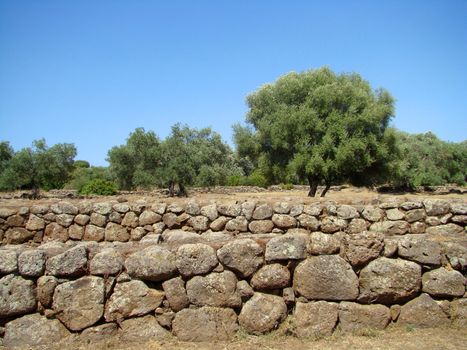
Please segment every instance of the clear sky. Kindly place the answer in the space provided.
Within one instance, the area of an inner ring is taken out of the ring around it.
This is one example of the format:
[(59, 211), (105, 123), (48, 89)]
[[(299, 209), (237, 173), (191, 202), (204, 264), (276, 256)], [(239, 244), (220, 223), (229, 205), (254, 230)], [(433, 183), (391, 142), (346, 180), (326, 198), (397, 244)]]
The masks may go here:
[(393, 126), (414, 133), (432, 131), (442, 139), (457, 142), (466, 139), (467, 121), (467, 0), (409, 1), (306, 1), (242, 0), (132, 1), (0, 0), (0, 140), (8, 140), (16, 150), (30, 145), (33, 140), (44, 137), (50, 145), (60, 142), (74, 143), (78, 149), (77, 159), (86, 159), (94, 165), (105, 165), (107, 152), (112, 146), (123, 144), (129, 133), (137, 127), (155, 131), (162, 139), (169, 133), (171, 125), (177, 122), (186, 123), (193, 127), (211, 127), (232, 144), (231, 124), (245, 120), (245, 97), (262, 85), (290, 71), (300, 71), (327, 65), (335, 72), (359, 72), (374, 88), (385, 87), (397, 100)]

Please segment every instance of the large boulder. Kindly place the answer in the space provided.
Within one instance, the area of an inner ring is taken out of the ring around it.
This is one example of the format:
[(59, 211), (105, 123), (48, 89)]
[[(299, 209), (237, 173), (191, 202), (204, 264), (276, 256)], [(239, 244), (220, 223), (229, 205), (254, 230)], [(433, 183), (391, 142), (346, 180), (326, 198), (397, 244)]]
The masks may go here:
[(287, 234), (282, 236), (272, 238), (272, 239), (267, 242), (266, 247), (265, 257), (266, 261), (283, 260), (296, 260), (305, 258), (306, 254), (306, 249), (309, 239), (308, 235), (302, 234)]
[(93, 276), (86, 276), (75, 281), (62, 283), (55, 288), (52, 307), (56, 313), (56, 317), (69, 329), (73, 331), (79, 331), (96, 323), (102, 316), (104, 309), (104, 292), (105, 294), (104, 279)]
[(397, 322), (399, 325), (410, 326), (421, 328), (443, 327), (449, 324), (449, 320), (447, 316), (440, 306), (427, 294), (423, 293), (418, 298), (414, 299), (403, 305)]
[(391, 259), (382, 257), (372, 261), (360, 271), (359, 282), (360, 280), (360, 295), (358, 300), (363, 303), (372, 303), (391, 304), (404, 302), (416, 296), (421, 288), (421, 266), (413, 262), (400, 259)]
[(137, 316), (142, 316), (153, 311), (161, 304), (164, 297), (164, 293), (155, 289), (148, 288), (144, 282), (136, 280), (133, 280), (128, 282), (117, 283), (111, 296), (107, 302), (105, 308), (105, 313), (104, 315), (107, 322), (114, 321), (119, 321), (125, 318)]
[(125, 263), (125, 267), (129, 275), (134, 278), (151, 281), (162, 281), (170, 278), (176, 275), (177, 269), (175, 262), (176, 260), (175, 254), (164, 248), (156, 246), (152, 246), (143, 250), (135, 252), (126, 259)]
[(197, 243), (199, 244), (186, 244), (179, 247), (176, 256), (176, 265), (180, 273), (184, 276), (190, 277), (190, 276), (208, 273), (218, 265), (218, 261), (215, 250), (212, 247), (205, 244)]
[(200, 306), (207, 306), (230, 307), (236, 308), (241, 306), (242, 302), (240, 294), (236, 291), (237, 279), (235, 274), (230, 271), (225, 271), (221, 273), (212, 273), (206, 276), (196, 276), (194, 277), (186, 283), (186, 288), (188, 297), (191, 303)]
[(340, 251), (340, 255), (354, 267), (359, 267), (363, 266), (380, 255), (384, 247), (384, 235), (377, 232), (368, 232), (364, 232), (351, 235), (345, 235), (343, 239)]
[(319, 301), (308, 303), (297, 302), (296, 304), (292, 319), (294, 332), (296, 336), (300, 338), (319, 337), (331, 335), (336, 325), (338, 318), (338, 304), (324, 301)]
[(101, 275), (105, 276), (118, 274), (122, 270), (123, 266), (123, 257), (115, 249), (111, 248), (106, 248), (94, 255), (94, 256), (90, 262), (89, 267), (90, 273), (94, 275)]
[(453, 270), (448, 270), (442, 266), (441, 268), (434, 270), (426, 272), (422, 277), (422, 290), (432, 296), (437, 297), (443, 298), (448, 297), (462, 297), (465, 292), (465, 278), (460, 272)]
[(290, 272), (287, 267), (276, 263), (277, 264), (272, 264), (263, 266), (254, 274), (251, 280), (251, 285), (254, 289), (259, 290), (269, 290), (273, 289), (284, 288), (288, 286), (290, 282)]
[(261, 246), (253, 240), (248, 238), (246, 239), (241, 239), (235, 240), (226, 244), (216, 252), (220, 262), (225, 266), (238, 273), (243, 277), (250, 277), (263, 263), (263, 250)]
[(450, 205), (448, 201), (437, 199), (428, 199), (423, 201), (423, 204), (425, 208), (427, 215), (431, 216), (435, 216), (442, 215), (449, 213), (450, 209)]
[(418, 235), (408, 235), (402, 238), (398, 242), (398, 255), (403, 258), (425, 265), (434, 266), (440, 266), (441, 262), (441, 248), (439, 243), (432, 241), (428, 240), (426, 235)]
[(176, 277), (166, 281), (161, 284), (163, 288), (168, 302), (171, 309), (176, 312), (181, 310), (189, 306), (190, 302), (188, 298), (187, 293), (185, 287), (185, 283), (180, 277)]
[(184, 341), (223, 341), (231, 339), (238, 329), (237, 316), (233, 310), (228, 308), (222, 308), (205, 306), (197, 309), (184, 309), (176, 314), (172, 324), (172, 330), (179, 340)]
[(319, 299), (328, 300), (353, 300), (357, 298), (358, 294), (358, 278), (350, 265), (343, 259), (336, 255), (319, 256), (309, 257), (298, 265), (295, 271), (293, 279), (293, 287), (296, 292), (308, 299), (313, 300)]
[(36, 309), (36, 290), (33, 281), (24, 279), (25, 278), (11, 274), (0, 278), (0, 319), (15, 316), (32, 312)]
[(19, 255), (18, 260), (18, 268), (21, 275), (29, 277), (37, 277), (42, 275), (44, 271), (45, 267), (46, 257), (46, 253), (41, 250), (26, 250)]
[(268, 294), (259, 293), (255, 293), (244, 305), (241, 311), (238, 319), (241, 326), (248, 332), (254, 334), (261, 334), (272, 330), (277, 327), (287, 314), (287, 307), (282, 297)]
[(120, 334), (122, 339), (126, 342), (137, 343), (151, 341), (158, 341), (170, 338), (171, 337), (170, 332), (160, 326), (155, 317), (151, 315), (145, 315), (147, 316), (134, 318), (123, 320), (120, 324)]
[(339, 306), (339, 321), (340, 329), (344, 331), (350, 332), (362, 329), (385, 329), (391, 320), (390, 309), (382, 304), (366, 305), (350, 302), (341, 302)]
[(74, 277), (84, 275), (87, 271), (87, 249), (83, 246), (78, 246), (68, 250), (61, 254), (55, 256), (48, 259), (46, 263), (46, 268), (47, 272), (54, 276), (65, 277)]

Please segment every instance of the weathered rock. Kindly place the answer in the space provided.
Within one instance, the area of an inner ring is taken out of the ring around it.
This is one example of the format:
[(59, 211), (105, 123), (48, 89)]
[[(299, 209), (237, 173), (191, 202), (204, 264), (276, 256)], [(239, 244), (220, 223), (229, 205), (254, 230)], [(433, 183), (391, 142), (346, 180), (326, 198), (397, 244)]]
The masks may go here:
[(102, 227), (104, 227), (107, 221), (107, 217), (104, 215), (103, 215), (96, 213), (92, 213), (90, 217), (90, 223), (97, 226)]
[(45, 228), (45, 221), (41, 218), (40, 218), (33, 214), (31, 214), (28, 221), (25, 226), (27, 230), (35, 231), (37, 230), (41, 230)]
[(172, 203), (168, 205), (167, 210), (168, 211), (173, 213), (178, 214), (182, 213), (184, 211), (184, 207), (180, 204), (176, 203)]
[(162, 219), (161, 215), (158, 214), (150, 210), (146, 210), (142, 212), (139, 217), (139, 225), (143, 226), (146, 225), (151, 225), (158, 222)]
[(21, 277), (10, 274), (0, 278), (0, 318), (5, 318), (33, 312), (36, 308), (36, 290), (33, 281), (24, 279)]
[(306, 235), (300, 234), (286, 234), (286, 235), (275, 237), (268, 241), (266, 245), (265, 257), (266, 261), (283, 260), (294, 260), (301, 259), (305, 258), (306, 254), (306, 249), (309, 239)]
[(451, 304), (451, 315), (452, 325), (459, 328), (463, 328), (467, 327), (467, 298), (461, 298), (463, 299), (458, 299), (453, 301)]
[(173, 332), (180, 341), (223, 341), (231, 339), (238, 329), (237, 320), (237, 316), (232, 309), (205, 306), (198, 309), (185, 309), (177, 313), (173, 321), (172, 326)]
[(45, 252), (47, 257), (48, 258), (64, 253), (68, 248), (66, 244), (61, 242), (53, 241), (41, 244), (37, 249), (41, 250)]
[(391, 259), (382, 257), (372, 261), (365, 267), (360, 272), (359, 278), (360, 282), (360, 295), (358, 300), (363, 303), (380, 303), (385, 305), (404, 302), (416, 296), (421, 288), (421, 267), (416, 263), (400, 259)]
[(188, 221), (188, 225), (192, 227), (196, 231), (205, 231), (208, 229), (209, 225), (209, 220), (207, 217), (203, 216), (199, 215), (201, 216), (191, 217)]
[(68, 234), (70, 239), (78, 240), (82, 240), (83, 238), (84, 232), (84, 228), (81, 226), (76, 224), (72, 224), (68, 229)]
[(296, 292), (308, 299), (313, 300), (319, 299), (328, 300), (353, 300), (357, 298), (358, 294), (358, 279), (351, 266), (342, 258), (336, 255), (325, 255), (323, 256), (316, 256), (308, 258), (299, 264), (295, 270), (293, 281), (293, 287)]
[(270, 205), (268, 204), (263, 204), (256, 206), (255, 210), (254, 210), (252, 218), (255, 220), (263, 220), (271, 218), (273, 215), (273, 211)]
[(422, 209), (423, 207), (423, 203), (418, 201), (406, 201), (408, 202), (404, 202), (400, 205), (400, 209), (401, 208), (408, 211), (410, 210), (417, 209)]
[(347, 222), (343, 219), (338, 218), (333, 216), (327, 216), (322, 219), (320, 227), (321, 231), (325, 233), (333, 233), (339, 231), (343, 231), (347, 226)]
[(171, 309), (176, 312), (188, 307), (190, 302), (187, 295), (184, 281), (179, 277), (165, 281), (162, 284), (166, 297)]
[(290, 213), (289, 214), (294, 217), (296, 217), (302, 214), (304, 210), (304, 205), (300, 203), (299, 204), (295, 204), (291, 205), (290, 209)]
[(31, 277), (37, 277), (42, 275), (44, 271), (45, 267), (46, 255), (44, 251), (38, 250), (26, 250), (19, 255), (18, 260), (18, 266), (20, 274), (24, 276)]
[(94, 241), (99, 242), (103, 240), (104, 240), (105, 234), (105, 229), (91, 224), (90, 224), (86, 226), (83, 238), (83, 240), (88, 241)]
[(128, 232), (127, 228), (115, 223), (111, 222), (109, 222), (106, 227), (105, 230), (105, 240), (108, 241), (114, 241), (125, 242), (129, 240), (130, 236), (129, 232)]
[(48, 259), (46, 263), (46, 268), (47, 272), (54, 276), (65, 277), (74, 277), (83, 275), (86, 273), (87, 263), (87, 249), (83, 246), (78, 246), (69, 250), (61, 254), (55, 256)]
[(254, 289), (259, 290), (267, 290), (274, 289), (283, 288), (288, 286), (290, 282), (290, 271), (285, 266), (275, 263), (277, 264), (266, 265), (259, 269), (253, 276), (251, 280), (251, 285)]
[(444, 255), (445, 255), (452, 267), (458, 270), (462, 270), (467, 268), (467, 248), (466, 248), (459, 244), (454, 242), (442, 242), (442, 250)]
[(8, 226), (13, 227), (17, 227), (24, 226), (25, 220), (22, 216), (18, 214), (19, 215), (13, 215), (9, 217), (8, 218), (6, 222)]
[(60, 214), (56, 216), (56, 223), (64, 227), (68, 227), (73, 223), (74, 217), (73, 215), (67, 214)]
[(398, 319), (398, 325), (411, 326), (422, 328), (441, 327), (449, 324), (449, 320), (446, 314), (442, 310), (440, 306), (427, 294), (423, 293), (418, 297), (402, 306), (400, 315)]
[(200, 211), (201, 215), (205, 216), (210, 219), (209, 220), (213, 221), (218, 218), (218, 214), (217, 205), (215, 204), (210, 204), (212, 205), (207, 205), (202, 207)]
[(253, 215), (254, 210), (256, 206), (256, 202), (254, 201), (247, 201), (242, 203), (241, 204), (242, 211), (241, 215), (246, 216), (244, 217), (248, 220), (251, 220)]
[(386, 211), (386, 213), (387, 219), (392, 221), (403, 220), (404, 218), (404, 213), (398, 209), (397, 208), (393, 208)]
[(205, 244), (197, 243), (199, 244), (186, 244), (179, 247), (176, 256), (176, 265), (180, 273), (184, 276), (189, 277), (194, 275), (205, 274), (211, 271), (218, 265), (218, 261), (215, 250), (212, 247)]
[(422, 222), (415, 222), (410, 225), (410, 230), (408, 231), (412, 234), (420, 234), (425, 232), (426, 228), (426, 224)]
[(93, 211), (99, 214), (104, 215), (108, 215), (111, 213), (112, 209), (112, 204), (108, 202), (101, 202), (99, 203), (94, 203), (93, 206)]
[(53, 298), (53, 294), (55, 289), (58, 284), (57, 278), (50, 276), (41, 276), (37, 281), (37, 299), (43, 306), (47, 308), (52, 305)]
[(224, 229), (225, 227), (225, 226), (230, 219), (223, 216), (222, 216), (220, 217), (219, 217), (212, 222), (209, 227), (214, 231), (220, 231)]
[(430, 199), (428, 200), (424, 200), (423, 202), (427, 215), (431, 216), (435, 216), (447, 214), (450, 210), (450, 205), (448, 201), (437, 199)]
[(402, 235), (408, 232), (410, 228), (410, 224), (408, 222), (399, 220), (400, 221), (387, 221), (377, 222), (373, 223), (370, 227), (370, 231), (371, 231), (379, 232), (386, 235)]
[(78, 208), (71, 203), (64, 201), (62, 201), (51, 205), (51, 210), (56, 214), (67, 214), (74, 215), (78, 214)]
[(116, 250), (111, 248), (107, 248), (94, 255), (94, 256), (90, 262), (89, 267), (90, 273), (94, 275), (99, 275), (106, 276), (118, 274), (122, 270), (123, 266), (123, 258)]
[(130, 211), (131, 212), (127, 212), (123, 218), (121, 225), (124, 226), (133, 228), (137, 227), (139, 223), (139, 219), (137, 215), (134, 212)]
[(339, 306), (339, 324), (342, 331), (350, 332), (362, 329), (377, 329), (381, 330), (385, 328), (391, 320), (390, 309), (383, 305), (378, 304), (372, 305), (363, 305), (351, 302), (341, 302)]
[(130, 206), (126, 203), (117, 203), (112, 206), (113, 210), (114, 210), (119, 213), (125, 214), (126, 213), (130, 210)]
[(25, 228), (17, 227), (13, 227), (15, 228), (10, 228), (4, 233), (5, 239), (4, 237), (6, 245), (7, 244), (20, 244), (24, 243), (28, 241), (34, 237), (35, 233), (27, 230)]
[(229, 221), (228, 221), (224, 228), (228, 231), (248, 232), (248, 222), (245, 217), (241, 216), (234, 218)]
[(212, 273), (206, 276), (196, 276), (187, 282), (186, 287), (188, 297), (191, 303), (200, 306), (208, 306), (231, 307), (236, 308), (241, 306), (242, 302), (239, 293), (236, 291), (237, 279), (231, 271), (225, 271), (221, 273)]
[(311, 231), (317, 231), (320, 225), (319, 220), (315, 217), (308, 214), (302, 214), (297, 217), (297, 218), (301, 227), (303, 227)]
[(424, 209), (412, 209), (414, 210), (407, 211), (405, 214), (405, 220), (410, 223), (423, 220), (426, 218), (426, 214)]
[(283, 297), (260, 293), (255, 293), (244, 305), (241, 311), (238, 319), (241, 326), (249, 333), (258, 334), (264, 333), (272, 330), (277, 327), (287, 314), (287, 306), (282, 298)]
[(272, 219), (273, 223), (278, 227), (284, 229), (292, 228), (297, 226), (297, 219), (289, 215), (283, 214), (273, 214)]
[(52, 222), (46, 226), (44, 233), (44, 241), (56, 241), (65, 242), (69, 239), (68, 233), (66, 228), (54, 222)]
[(439, 218), (435, 216), (429, 216), (425, 218), (425, 223), (429, 225), (430, 226), (436, 226), (441, 224), (441, 222)]
[(306, 214), (314, 216), (319, 216), (322, 212), (323, 209), (320, 204), (314, 204), (312, 205), (305, 205), (303, 211)]
[(359, 218), (355, 218), (351, 220), (351, 221), (348, 225), (346, 231), (347, 233), (352, 234), (359, 233), (367, 230), (369, 226), (368, 222), (366, 220)]
[(85, 214), (77, 214), (74, 219), (75, 223), (80, 224), (78, 225), (84, 226), (89, 223), (90, 219), (90, 216)]
[(338, 235), (332, 234), (326, 234), (318, 231), (311, 233), (309, 242), (307, 247), (307, 251), (311, 254), (316, 255), (325, 255), (334, 254), (339, 252), (340, 246), (340, 241), (337, 236)]
[(290, 203), (286, 202), (277, 202), (273, 204), (273, 211), (278, 214), (288, 214), (290, 211), (290, 207), (291, 207)]
[(453, 223), (448, 224), (436, 226), (426, 228), (426, 233), (431, 235), (448, 236), (452, 236), (461, 235), (465, 232), (463, 227), (459, 225), (457, 225)]
[(374, 207), (370, 206), (366, 206), (368, 207), (365, 207), (362, 213), (363, 218), (364, 218), (369, 221), (373, 222), (377, 222), (381, 220), (383, 218), (384, 212), (384, 211), (379, 208)]
[(384, 245), (383, 256), (388, 258), (392, 257), (396, 254), (398, 247), (398, 238), (392, 237), (391, 236), (384, 239)]
[(5, 335), (3, 339), (3, 345), (9, 348), (46, 345), (52, 345), (59, 341), (60, 341), (69, 336), (68, 330), (57, 320), (47, 318), (38, 314), (30, 314), (14, 320), (6, 324), (5, 331)]
[(455, 215), (467, 215), (467, 203), (451, 203), (451, 212)]
[(359, 217), (359, 214), (356, 208), (352, 206), (348, 205), (340, 205), (337, 209), (337, 216), (342, 219), (346, 219), (347, 220)]
[(250, 223), (248, 227), (251, 232), (255, 234), (265, 233), (269, 233), (273, 231), (274, 226), (273, 222), (270, 220), (257, 220), (250, 222)]
[(438, 242), (431, 241), (426, 239), (428, 238), (424, 235), (409, 235), (402, 238), (398, 241), (398, 255), (403, 258), (420, 263), (421, 264), (432, 266), (440, 266), (441, 262), (441, 248)]
[(117, 212), (113, 211), (112, 211), (109, 216), (109, 221), (117, 224), (121, 224), (122, 220), (122, 215)]
[(149, 289), (144, 282), (137, 280), (133, 280), (125, 283), (117, 283), (110, 298), (106, 303), (104, 316), (107, 322), (119, 320), (130, 317), (138, 316), (142, 316), (151, 312), (159, 306), (164, 298), (164, 293), (155, 289)]
[(287, 305), (291, 305), (295, 303), (295, 294), (293, 288), (289, 287), (282, 289), (282, 296)]
[(84, 342), (89, 343), (93, 342), (104, 341), (112, 338), (117, 336), (118, 332), (118, 325), (115, 323), (104, 323), (104, 324), (88, 328), (82, 331), (80, 337)]
[(1, 208), (0, 209), (0, 218), (5, 219), (6, 219), (10, 216), (15, 215), (17, 211), (14, 209), (12, 209), (3, 207)]
[(163, 240), (167, 243), (169, 244), (178, 245), (195, 243), (199, 243), (204, 241), (204, 239), (198, 234), (193, 232), (189, 232), (181, 230), (166, 230), (162, 235)]
[(247, 281), (243, 280), (237, 282), (237, 291), (241, 297), (243, 301), (247, 300), (253, 296), (254, 295), (254, 291)]
[(308, 303), (297, 302), (296, 304), (293, 316), (293, 323), (295, 335), (300, 338), (321, 337), (331, 335), (336, 325), (338, 318), (338, 304), (324, 301), (319, 301)]
[(467, 223), (467, 215), (456, 215), (451, 218), (451, 221), (459, 225), (466, 225)]
[(152, 246), (140, 251), (135, 252), (126, 259), (125, 264), (126, 269), (129, 275), (134, 278), (151, 281), (162, 281), (173, 277), (177, 272), (177, 268), (175, 263), (176, 259), (175, 254), (164, 248), (156, 246)]
[(158, 341), (170, 338), (171, 337), (170, 332), (160, 326), (155, 317), (150, 315), (145, 315), (147, 316), (141, 317), (128, 319), (121, 322), (121, 337), (123, 341), (135, 343), (151, 341)]
[(13, 273), (17, 271), (18, 269), (18, 263), (17, 252), (14, 250), (4, 249), (0, 249), (0, 275), (3, 275)]
[(162, 219), (163, 219), (164, 224), (169, 228), (171, 228), (180, 227), (181, 223), (181, 221), (177, 215), (174, 213), (171, 212), (164, 214)]
[(340, 255), (354, 267), (360, 267), (366, 264), (380, 255), (384, 246), (384, 237), (381, 233), (375, 232), (364, 232), (351, 235), (344, 235), (340, 251)]
[(243, 277), (247, 277), (253, 274), (263, 262), (263, 250), (260, 245), (251, 239), (238, 239), (240, 240), (235, 240), (226, 244), (216, 252), (220, 262), (225, 266), (240, 274)]
[(234, 217), (240, 216), (242, 210), (240, 205), (235, 203), (225, 203), (221, 204), (218, 204), (217, 207), (218, 212), (223, 216)]
[(443, 267), (435, 270), (426, 272), (422, 277), (422, 291), (427, 293), (435, 297), (462, 297), (465, 292), (465, 279), (463, 275), (459, 272), (454, 270), (448, 270)]

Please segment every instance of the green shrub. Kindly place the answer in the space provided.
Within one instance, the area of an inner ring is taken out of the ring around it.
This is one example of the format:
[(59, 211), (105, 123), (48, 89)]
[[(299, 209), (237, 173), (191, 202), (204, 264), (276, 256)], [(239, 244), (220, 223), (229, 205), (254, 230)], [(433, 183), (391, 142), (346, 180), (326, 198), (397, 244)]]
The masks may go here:
[(292, 190), (294, 187), (294, 185), (290, 183), (286, 183), (288, 184), (280, 184), (282, 190)]
[(260, 173), (256, 171), (253, 172), (253, 173), (246, 178), (246, 182), (245, 185), (250, 186), (256, 186), (266, 188), (268, 184), (266, 177)]
[(94, 179), (89, 182), (83, 186), (79, 192), (80, 194), (87, 195), (95, 194), (96, 195), (113, 195), (117, 193), (117, 190), (116, 185), (112, 182), (106, 180), (100, 179)]

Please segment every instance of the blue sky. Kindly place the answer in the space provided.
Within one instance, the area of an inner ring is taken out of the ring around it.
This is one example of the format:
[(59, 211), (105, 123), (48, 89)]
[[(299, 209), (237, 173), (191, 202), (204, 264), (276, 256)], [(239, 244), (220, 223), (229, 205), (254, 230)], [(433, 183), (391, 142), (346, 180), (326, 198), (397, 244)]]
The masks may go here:
[(396, 114), (392, 125), (402, 130), (414, 133), (432, 131), (442, 139), (457, 142), (466, 139), (467, 113), (467, 1), (292, 1), (256, 1), (250, 0), (220, 1), (129, 1), (50, 1), (0, 0), (0, 140), (8, 140), (16, 150), (30, 145), (33, 140), (44, 137), (50, 145), (60, 142), (74, 143), (78, 149), (77, 159), (86, 159), (94, 165), (105, 165), (106, 152), (113, 146), (123, 144), (129, 133), (137, 127), (153, 130), (163, 138), (170, 132), (170, 126), (178, 121), (194, 127), (211, 127), (231, 143), (231, 124), (245, 120), (245, 97), (262, 85), (290, 71), (300, 71), (327, 65), (336, 72), (358, 72), (375, 88), (384, 87), (396, 98)]

